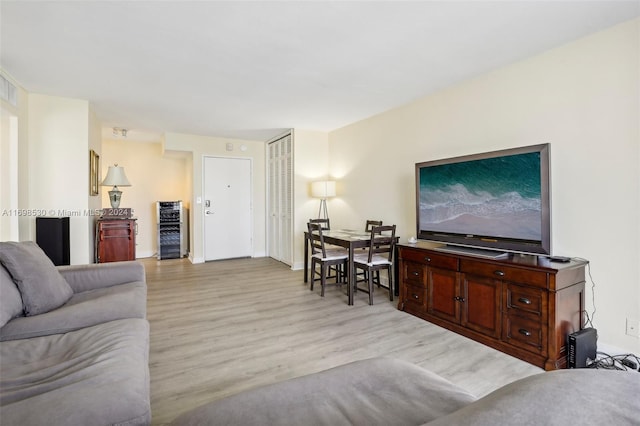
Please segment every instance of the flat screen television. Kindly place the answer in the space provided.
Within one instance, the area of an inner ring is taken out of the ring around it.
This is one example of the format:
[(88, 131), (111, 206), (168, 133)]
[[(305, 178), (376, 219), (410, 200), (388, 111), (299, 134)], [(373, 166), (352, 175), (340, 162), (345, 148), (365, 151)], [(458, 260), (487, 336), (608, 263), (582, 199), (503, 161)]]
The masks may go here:
[(415, 164), (417, 220), (417, 239), (447, 243), (442, 249), (455, 251), (461, 247), (485, 249), (475, 254), (496, 257), (506, 252), (512, 252), (551, 255), (550, 230), (550, 201), (549, 144), (536, 145), (419, 163)]

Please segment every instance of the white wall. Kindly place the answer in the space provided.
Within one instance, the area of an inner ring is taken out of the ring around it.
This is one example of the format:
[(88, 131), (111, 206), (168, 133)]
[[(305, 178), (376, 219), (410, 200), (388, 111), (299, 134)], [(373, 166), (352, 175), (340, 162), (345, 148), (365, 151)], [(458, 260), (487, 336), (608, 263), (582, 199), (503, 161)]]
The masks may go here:
[[(87, 101), (29, 93), (28, 98), (27, 134), (28, 142), (27, 154), (28, 162), (27, 176), (28, 200), (21, 208), (39, 212), (41, 216), (70, 216), (70, 249), (71, 264), (84, 264), (93, 262), (91, 223), (95, 218), (86, 213), (89, 209), (89, 152), (90, 128), (97, 124), (90, 120), (91, 112)], [(35, 215), (28, 215), (28, 226), (27, 239), (35, 240)], [(95, 135), (95, 129), (91, 128), (91, 134)]]
[(18, 209), (18, 119), (17, 112), (3, 101), (0, 105), (0, 241), (19, 241), (19, 224), (18, 217), (16, 213)]
[[(310, 186), (312, 182), (332, 178), (327, 174), (329, 162), (328, 133), (301, 129), (295, 129), (293, 133), (294, 149), (294, 160), (293, 164), (294, 170), (294, 211), (293, 250), (294, 256), (292, 269), (301, 269), (304, 265), (304, 240), (303, 235), (306, 230), (306, 225), (309, 219), (317, 217), (320, 200), (310, 196)], [(328, 208), (329, 218), (333, 221), (333, 212)]]
[[(160, 140), (154, 143), (133, 142), (125, 139), (102, 141), (101, 172), (101, 181), (105, 178), (108, 171), (108, 166), (118, 165), (124, 167), (125, 173), (132, 187), (118, 187), (123, 192), (120, 207), (127, 208), (132, 208), (137, 219), (136, 252), (136, 258), (150, 257), (156, 255), (158, 250), (157, 239), (157, 225), (156, 202), (182, 200), (184, 207), (190, 208), (190, 189), (186, 178), (188, 163), (186, 155), (179, 155), (163, 152), (163, 148)], [(112, 187), (100, 187), (101, 209), (110, 207), (108, 192)]]
[[(195, 263), (204, 262), (203, 219), (203, 204), (197, 204), (196, 199), (203, 196), (203, 156), (213, 156), (233, 158), (252, 158), (252, 172), (253, 180), (252, 184), (253, 198), (253, 257), (261, 257), (266, 255), (266, 196), (265, 143), (261, 141), (253, 141), (173, 133), (166, 133), (164, 139), (164, 150), (189, 153), (192, 179), (190, 183), (192, 187), (190, 217), (190, 258)], [(231, 152), (227, 150), (227, 144), (232, 144), (233, 148)], [(247, 148), (243, 151), (239, 148), (243, 145)]]
[[(102, 142), (101, 125), (94, 111), (90, 107), (89, 112), (89, 124), (88, 149), (94, 151), (101, 156)], [(102, 207), (100, 195), (88, 195), (88, 205), (89, 211), (95, 212), (100, 210)], [(89, 236), (95, 236), (95, 223), (98, 217), (96, 214), (88, 217), (87, 225)], [(95, 253), (95, 238), (90, 238), (89, 247), (91, 253)], [(91, 264), (95, 259), (95, 255), (91, 255), (90, 259)]]
[[(596, 325), (601, 341), (640, 354), (640, 339), (625, 335), (625, 318), (640, 318), (640, 109), (639, 104), (640, 20), (634, 20), (436, 93), (401, 108), (395, 109), (330, 133), (329, 138), (330, 174), (340, 179), (342, 195), (329, 203), (333, 222), (340, 227), (357, 227), (371, 216), (398, 225), (398, 233), (405, 239), (415, 233), (414, 164), (422, 161), (549, 142), (551, 147), (552, 201), (552, 241), (554, 254), (582, 257), (590, 260), (591, 273), (595, 282)], [(587, 308), (590, 315), (593, 310), (591, 285), (587, 282)]]

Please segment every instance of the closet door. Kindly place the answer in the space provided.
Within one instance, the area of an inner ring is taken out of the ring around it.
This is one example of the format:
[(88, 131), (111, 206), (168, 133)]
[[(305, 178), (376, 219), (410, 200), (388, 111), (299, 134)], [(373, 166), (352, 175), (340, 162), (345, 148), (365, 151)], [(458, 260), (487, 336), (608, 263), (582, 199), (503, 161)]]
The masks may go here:
[(269, 214), (268, 245), (270, 257), (287, 264), (292, 265), (292, 203), (293, 189), (292, 180), (293, 176), (292, 165), (292, 138), (290, 134), (268, 144), (268, 173), (269, 177), (268, 186)]

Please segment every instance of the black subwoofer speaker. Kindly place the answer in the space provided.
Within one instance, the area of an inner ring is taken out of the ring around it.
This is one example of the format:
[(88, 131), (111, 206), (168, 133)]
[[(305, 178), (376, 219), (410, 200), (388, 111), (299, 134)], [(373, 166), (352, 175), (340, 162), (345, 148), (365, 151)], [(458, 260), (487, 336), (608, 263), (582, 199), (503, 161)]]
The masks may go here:
[(41, 249), (45, 252), (55, 265), (70, 265), (70, 247), (69, 224), (69, 217), (36, 217), (36, 242)]

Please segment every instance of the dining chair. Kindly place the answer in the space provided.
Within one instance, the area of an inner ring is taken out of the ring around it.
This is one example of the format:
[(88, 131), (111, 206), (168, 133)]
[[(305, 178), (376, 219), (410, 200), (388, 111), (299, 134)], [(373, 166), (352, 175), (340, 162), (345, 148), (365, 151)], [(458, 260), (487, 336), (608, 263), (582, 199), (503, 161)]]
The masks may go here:
[[(322, 226), (322, 230), (325, 231), (330, 230), (330, 222), (329, 218), (320, 218), (316, 219), (309, 219), (309, 223), (319, 224)], [(337, 271), (335, 266), (330, 266), (327, 278), (334, 278)], [(327, 243), (326, 247), (331, 250), (336, 249), (340, 249), (338, 247)]]
[(366, 278), (355, 282), (354, 289), (357, 288), (357, 283), (367, 281), (368, 285), (368, 290), (358, 289), (369, 293), (369, 304), (373, 305), (373, 273), (378, 272), (383, 269), (387, 269), (388, 279), (389, 300), (393, 301), (393, 274), (392, 270), (393, 262), (393, 256), (395, 245), (395, 235), (396, 225), (389, 225), (385, 226), (376, 226), (372, 227), (370, 237), (370, 242), (367, 253), (359, 253), (354, 256), (354, 267), (366, 272)]
[[(309, 222), (307, 225), (308, 229), (309, 240), (311, 248), (311, 271), (310, 290), (313, 291), (318, 265), (320, 266), (321, 296), (324, 297), (327, 278), (336, 278), (336, 285), (343, 285), (343, 280), (346, 276), (346, 267), (348, 264), (348, 251), (342, 248), (327, 248), (324, 242), (322, 225), (319, 223), (313, 223)], [(335, 276), (329, 276), (331, 267), (335, 267)]]
[[(380, 220), (367, 220), (365, 226), (365, 232), (370, 233), (372, 228), (375, 226), (382, 226), (384, 221)], [(374, 276), (374, 283), (376, 283), (380, 288), (380, 276), (379, 271), (376, 271), (376, 276)], [(364, 272), (356, 273), (356, 278), (358, 278), (358, 276), (361, 276), (368, 280), (368, 274), (366, 271), (362, 271)], [(364, 252), (367, 248), (361, 248)]]

